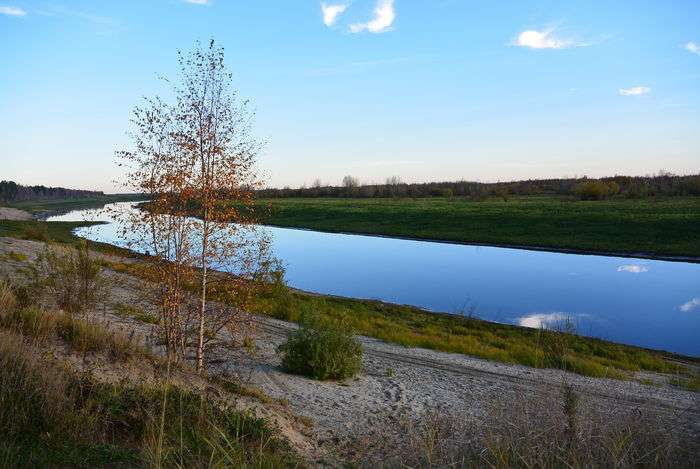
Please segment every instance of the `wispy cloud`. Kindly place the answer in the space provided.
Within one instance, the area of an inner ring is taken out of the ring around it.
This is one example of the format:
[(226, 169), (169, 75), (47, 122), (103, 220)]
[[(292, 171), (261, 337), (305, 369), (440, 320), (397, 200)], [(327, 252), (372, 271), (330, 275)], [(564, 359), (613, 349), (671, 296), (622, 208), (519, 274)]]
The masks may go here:
[(393, 30), (392, 25), (396, 17), (394, 6), (394, 0), (379, 0), (374, 11), (374, 16), (370, 21), (363, 23), (355, 23), (350, 25), (350, 32), (354, 33), (358, 33), (366, 30), (372, 33), (381, 33)]
[(679, 309), (684, 312), (688, 312), (700, 307), (700, 297), (696, 297), (679, 306)]
[(651, 88), (644, 86), (638, 86), (619, 90), (620, 95), (627, 96), (636, 96), (643, 95), (647, 94), (651, 92)]
[(24, 16), (27, 14), (25, 10), (16, 7), (0, 6), (0, 14), (4, 15), (13, 16)]
[(640, 273), (648, 272), (649, 269), (647, 267), (640, 265), (622, 265), (617, 268), (618, 273), (619, 272)]
[(60, 6), (54, 6), (49, 8), (33, 10), (33, 12), (43, 16), (54, 17), (70, 17), (93, 24), (99, 34), (111, 34), (120, 29), (121, 25), (119, 21), (113, 18), (88, 12), (68, 9)]
[(347, 8), (347, 4), (326, 4), (325, 2), (321, 2), (321, 7), (323, 22), (326, 26), (330, 27), (334, 25), (338, 18)]
[(698, 55), (700, 55), (700, 46), (694, 42), (689, 42), (685, 45), (685, 49), (691, 53)]
[(184, 0), (184, 2), (192, 4), (201, 5), (206, 5), (210, 4), (210, 0)]
[(565, 49), (573, 47), (580, 47), (590, 45), (568, 38), (557, 37), (553, 28), (541, 30), (542, 31), (532, 30), (522, 31), (511, 43), (511, 45), (536, 49)]

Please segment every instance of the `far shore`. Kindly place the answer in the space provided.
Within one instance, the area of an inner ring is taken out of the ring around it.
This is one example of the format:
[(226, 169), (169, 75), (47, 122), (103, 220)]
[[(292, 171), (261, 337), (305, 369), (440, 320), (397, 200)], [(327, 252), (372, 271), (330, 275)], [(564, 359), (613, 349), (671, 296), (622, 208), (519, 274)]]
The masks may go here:
[(338, 230), (328, 230), (288, 226), (269, 223), (266, 223), (261, 226), (265, 226), (305, 231), (312, 231), (325, 233), (396, 239), (411, 241), (417, 241), (446, 244), (523, 250), (544, 252), (611, 257), (632, 258), (676, 262), (700, 263), (700, 257), (696, 256), (683, 256), (663, 255), (641, 252), (605, 251), (571, 248), (564, 248), (545, 246), (538, 246), (511, 244), (487, 243), (434, 239), (430, 238), (412, 237), (408, 236), (375, 234), (366, 232), (354, 232)]

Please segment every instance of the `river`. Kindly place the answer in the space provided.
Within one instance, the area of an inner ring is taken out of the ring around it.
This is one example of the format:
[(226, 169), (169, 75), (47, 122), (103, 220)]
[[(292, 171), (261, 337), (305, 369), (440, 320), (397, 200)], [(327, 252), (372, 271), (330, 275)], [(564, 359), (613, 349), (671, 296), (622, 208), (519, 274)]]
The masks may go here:
[[(377, 300), (412, 305), (435, 311), (464, 314), (469, 312), (482, 319), (531, 327), (552, 327), (567, 318), (573, 321), (579, 334), (700, 357), (700, 264), (605, 256), (563, 253), (433, 242), (347, 234), (335, 234), (304, 230), (266, 227), (273, 240), (273, 252), (285, 264), (289, 286), (312, 292)], [(113, 218), (101, 210), (76, 210), (50, 219), (49, 221), (101, 220), (108, 223), (78, 229), (76, 234), (89, 239), (118, 245), (117, 226)], [(128, 210), (134, 203), (119, 203), (112, 206)]]

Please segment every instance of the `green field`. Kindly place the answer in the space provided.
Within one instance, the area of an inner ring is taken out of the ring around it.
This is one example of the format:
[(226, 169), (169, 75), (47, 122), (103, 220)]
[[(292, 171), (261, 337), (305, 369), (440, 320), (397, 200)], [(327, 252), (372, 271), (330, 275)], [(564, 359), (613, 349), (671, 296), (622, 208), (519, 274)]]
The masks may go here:
[(306, 198), (302, 199), (264, 199), (258, 203), (269, 206), (270, 214), (265, 223), (277, 226), (316, 229), (322, 231), (359, 233), (496, 245), (510, 245), (635, 254), (642, 253), (653, 256), (689, 256), (700, 257), (700, 197), (650, 198), (637, 200), (621, 199), (598, 201), (586, 201), (544, 196), (515, 197), (506, 201), (495, 199), (480, 201), (462, 198), (389, 199)]

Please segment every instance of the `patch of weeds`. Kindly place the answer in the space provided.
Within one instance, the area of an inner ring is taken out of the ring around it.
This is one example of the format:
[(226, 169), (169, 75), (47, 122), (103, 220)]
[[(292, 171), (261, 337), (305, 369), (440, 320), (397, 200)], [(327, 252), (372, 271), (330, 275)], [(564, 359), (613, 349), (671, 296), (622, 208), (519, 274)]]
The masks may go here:
[(257, 346), (253, 338), (249, 336), (245, 336), (243, 340), (242, 345), (245, 350), (252, 355), (254, 355), (257, 351)]
[(275, 399), (268, 395), (261, 389), (254, 386), (245, 385), (235, 378), (231, 377), (216, 376), (211, 379), (228, 392), (241, 396), (245, 396), (254, 398), (265, 404), (270, 404), (275, 402)]
[(159, 320), (155, 315), (148, 313), (143, 312), (145, 313), (139, 314), (138, 314), (133, 318), (141, 322), (149, 324), (159, 324)]
[(119, 317), (125, 318), (132, 318), (141, 322), (149, 324), (159, 324), (160, 321), (158, 317), (152, 314), (147, 312), (140, 308), (130, 305), (122, 303), (117, 303), (113, 305), (115, 312)]
[(13, 251), (8, 251), (5, 255), (6, 258), (11, 261), (19, 262), (23, 262), (27, 260), (28, 256), (22, 253), (17, 252)]
[(669, 381), (671, 385), (676, 386), (682, 389), (695, 392), (700, 392), (700, 376), (695, 376), (684, 378), (686, 377), (676, 376)]

